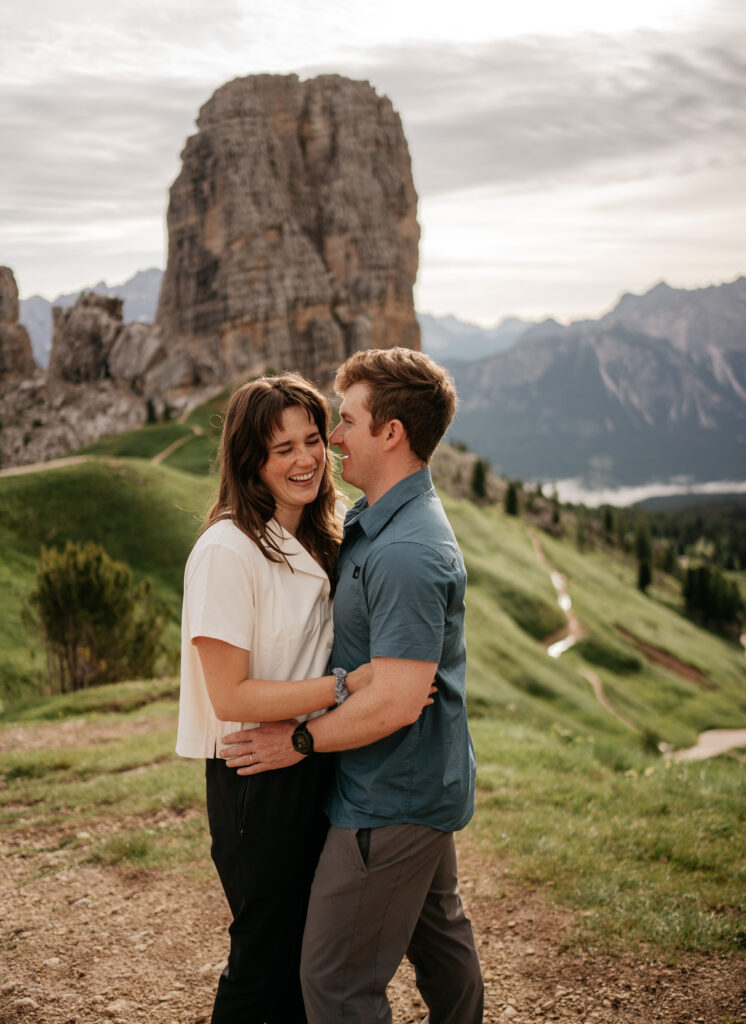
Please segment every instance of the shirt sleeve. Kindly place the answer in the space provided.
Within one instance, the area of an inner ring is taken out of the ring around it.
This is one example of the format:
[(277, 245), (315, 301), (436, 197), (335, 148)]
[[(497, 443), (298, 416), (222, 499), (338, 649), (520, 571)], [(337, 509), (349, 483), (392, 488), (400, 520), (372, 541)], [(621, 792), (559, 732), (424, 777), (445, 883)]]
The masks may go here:
[(255, 605), (252, 567), (248, 559), (242, 558), (233, 548), (210, 543), (195, 554), (188, 564), (185, 579), (185, 604), (190, 642), (200, 636), (221, 640), (234, 646), (250, 651), (252, 647), (255, 619)]
[(439, 662), (442, 654), (448, 598), (449, 581), (442, 561), (429, 547), (411, 542), (399, 542), (383, 546), (368, 562), (366, 569), (365, 590), (369, 613), (370, 631), (370, 657), (386, 657)]

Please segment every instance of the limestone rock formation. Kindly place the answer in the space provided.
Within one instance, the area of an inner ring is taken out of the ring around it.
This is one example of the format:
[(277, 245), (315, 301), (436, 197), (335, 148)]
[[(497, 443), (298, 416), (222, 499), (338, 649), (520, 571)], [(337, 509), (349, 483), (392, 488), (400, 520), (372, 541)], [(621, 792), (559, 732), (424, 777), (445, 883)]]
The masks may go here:
[(112, 379), (126, 382), (135, 392), (143, 393), (145, 380), (149, 372), (165, 359), (166, 355), (153, 325), (145, 322), (133, 322), (122, 327), (108, 352), (107, 365), (108, 372)]
[(302, 82), (297, 76), (260, 75), (235, 80), (220, 88), (200, 111), (197, 134), (189, 139), (183, 153), (183, 169), (171, 188), (168, 216), (169, 254), (156, 320), (168, 351), (188, 350), (194, 358), (196, 379), (207, 382), (274, 369), (295, 369), (322, 381), (352, 351), (369, 346), (420, 346), (412, 294), (418, 263), (419, 230), (409, 154), (398, 115), (387, 98), (378, 96), (369, 84), (330, 74)]
[(17, 284), (12, 270), (7, 267), (0, 267), (0, 381), (6, 381), (12, 378), (30, 376), (36, 369), (30, 338), (26, 328), (19, 323), (19, 304)]
[(63, 380), (71, 383), (86, 384), (109, 379), (132, 390), (135, 394), (155, 398), (167, 391), (169, 395), (192, 386), (195, 378), (193, 360), (187, 351), (167, 353), (161, 342), (159, 329), (145, 322), (122, 323), (122, 299), (91, 292), (83, 292), (72, 308), (53, 308), (53, 337), (48, 373), (49, 380)]
[[(54, 330), (49, 369), (45, 374), (31, 361), (33, 372), (23, 371), (0, 378), (0, 467), (7, 467), (45, 461), (120, 431), (144, 424), (146, 417), (146, 399), (150, 398), (157, 412), (167, 402), (173, 409), (196, 397), (193, 389), (194, 371), (191, 357), (187, 352), (167, 354), (153, 325), (141, 322), (122, 324), (122, 299), (84, 292), (71, 309), (54, 309)], [(11, 318), (18, 305), (14, 288), (5, 287), (0, 298), (0, 313)], [(0, 341), (6, 336), (0, 321)]]
[(75, 383), (91, 382), (108, 377), (108, 355), (123, 328), (122, 315), (122, 299), (104, 296), (91, 292), (84, 292), (71, 309), (53, 308), (53, 337), (48, 372), (50, 378), (57, 378)]

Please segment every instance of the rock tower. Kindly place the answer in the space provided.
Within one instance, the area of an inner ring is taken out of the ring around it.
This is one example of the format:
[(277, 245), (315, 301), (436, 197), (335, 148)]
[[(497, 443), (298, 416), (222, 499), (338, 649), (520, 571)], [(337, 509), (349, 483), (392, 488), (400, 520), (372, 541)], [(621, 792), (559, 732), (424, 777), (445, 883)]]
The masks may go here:
[(2, 266), (0, 270), (0, 383), (13, 378), (31, 376), (37, 368), (34, 360), (30, 338), (26, 329), (19, 321), (19, 302), (17, 285), (12, 269)]
[(387, 98), (379, 96), (369, 84), (330, 74), (302, 82), (297, 76), (259, 75), (234, 80), (220, 88), (200, 110), (197, 133), (186, 142), (181, 172), (171, 188), (168, 215), (169, 252), (156, 321), (164, 347), (171, 353), (186, 350), (193, 359), (196, 384), (276, 369), (294, 369), (323, 382), (347, 355), (360, 348), (402, 345), (419, 350), (420, 342), (412, 294), (418, 263), (419, 230), (409, 154), (400, 119)]

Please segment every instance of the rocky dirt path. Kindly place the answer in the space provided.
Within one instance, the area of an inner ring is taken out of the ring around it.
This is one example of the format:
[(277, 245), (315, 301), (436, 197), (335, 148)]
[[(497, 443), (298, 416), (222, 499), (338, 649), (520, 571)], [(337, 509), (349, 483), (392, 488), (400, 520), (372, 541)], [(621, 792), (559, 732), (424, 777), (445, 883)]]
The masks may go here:
[[(85, 862), (86, 846), (116, 833), (124, 825), (166, 830), (184, 825), (184, 819), (167, 808), (132, 821), (86, 819), (83, 807), (74, 826), (43, 829), (30, 838), (27, 831), (7, 827), (0, 842), (0, 1024), (101, 1024), (207, 1024), (216, 980), (226, 956), (227, 908), (216, 878), (195, 873), (132, 870)], [(578, 949), (568, 942), (576, 918), (552, 907), (543, 893), (519, 888), (508, 878), (507, 866), (496, 861), (467, 831), (458, 837), (463, 895), (476, 932), (486, 980), (486, 1024), (545, 1022), (577, 1024), (746, 1024), (746, 961), (738, 958), (685, 956), (674, 965), (648, 951), (616, 956)], [(116, 736), (163, 728), (164, 721), (122, 720), (120, 724), (76, 722), (13, 728), (0, 732), (1, 749), (104, 743)], [(425, 1014), (408, 965), (402, 966), (390, 988), (394, 1024), (416, 1024)], [(203, 811), (191, 809), (186, 815), (205, 824), (204, 862), (208, 862), (208, 843)], [(83, 845), (72, 849), (61, 844), (73, 834)]]
[[(53, 850), (61, 836), (50, 833), (40, 837), (35, 853), (15, 853), (12, 837), (4, 843), (3, 913), (0, 988), (0, 1022), (42, 1022), (46, 1024), (134, 1024), (203, 1024), (208, 1021), (215, 982), (224, 962), (228, 916), (218, 882), (150, 872), (130, 872), (69, 861), (65, 850)], [(461, 870), (465, 898), (478, 940), (487, 991), (485, 1020), (488, 1024), (541, 1022), (603, 1024), (741, 1024), (746, 1021), (746, 965), (740, 960), (686, 957), (673, 967), (647, 953), (617, 958), (566, 949), (564, 941), (573, 919), (548, 907), (538, 894), (508, 888), (499, 868), (489, 866), (464, 836), (460, 844)], [(401, 968), (390, 988), (394, 1024), (419, 1022), (425, 1012), (407, 966)], [(169, 828), (169, 816), (164, 813), (152, 825)], [(115, 821), (95, 828), (116, 830)]]

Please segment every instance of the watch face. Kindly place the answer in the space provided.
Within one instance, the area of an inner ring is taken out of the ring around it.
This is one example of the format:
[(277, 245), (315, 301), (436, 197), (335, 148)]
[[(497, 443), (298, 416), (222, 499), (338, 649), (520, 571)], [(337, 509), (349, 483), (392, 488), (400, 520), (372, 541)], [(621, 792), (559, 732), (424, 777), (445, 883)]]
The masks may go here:
[(313, 740), (310, 734), (307, 730), (305, 724), (300, 724), (292, 734), (292, 743), (295, 750), (303, 755), (307, 755), (313, 752)]

